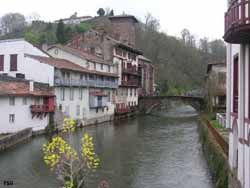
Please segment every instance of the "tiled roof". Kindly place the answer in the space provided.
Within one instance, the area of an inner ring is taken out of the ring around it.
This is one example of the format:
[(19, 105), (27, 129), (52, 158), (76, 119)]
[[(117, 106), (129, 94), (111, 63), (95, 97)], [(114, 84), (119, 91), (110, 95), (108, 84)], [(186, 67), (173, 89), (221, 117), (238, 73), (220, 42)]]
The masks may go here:
[(44, 63), (50, 65), (59, 69), (68, 70), (72, 71), (79, 72), (87, 73), (100, 75), (114, 77), (118, 77), (118, 75), (113, 73), (100, 72), (100, 71), (89, 70), (78, 65), (70, 61), (63, 59), (54, 58), (50, 57), (37, 56), (35, 55), (25, 54), (26, 57), (29, 57), (37, 60), (42, 63)]
[(145, 61), (149, 62), (153, 62), (151, 60), (142, 55), (139, 55), (138, 58)]
[(135, 16), (131, 15), (123, 14), (124, 15), (120, 15), (110, 16), (107, 18), (112, 19), (119, 19), (130, 18), (134, 20), (134, 21), (138, 23), (138, 21)]
[(0, 96), (54, 96), (54, 94), (53, 89), (47, 86), (47, 87), (39, 85), (34, 83), (34, 88), (33, 92), (30, 92), (29, 89), (29, 82), (27, 81), (9, 81), (1, 80), (0, 78)]
[(82, 50), (77, 49), (67, 46), (63, 46), (59, 44), (55, 45), (53, 45), (48, 48), (48, 49), (57, 48), (58, 48), (69, 53), (70, 53), (83, 59), (85, 59), (89, 61), (98, 63), (102, 64), (106, 64), (110, 65), (110, 63), (104, 61), (103, 59), (96, 56), (90, 53), (82, 51)]

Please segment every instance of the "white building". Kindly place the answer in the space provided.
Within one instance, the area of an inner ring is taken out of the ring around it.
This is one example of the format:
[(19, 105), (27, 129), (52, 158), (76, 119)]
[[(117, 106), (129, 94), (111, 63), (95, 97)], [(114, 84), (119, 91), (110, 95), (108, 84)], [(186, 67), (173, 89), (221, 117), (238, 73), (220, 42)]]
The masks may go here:
[(65, 19), (56, 20), (55, 23), (59, 23), (60, 20), (62, 20), (63, 23), (66, 24), (79, 24), (85, 21), (92, 19), (92, 17), (90, 16), (79, 16), (78, 18), (77, 13), (74, 13), (73, 15), (68, 18), (63, 18)]
[[(230, 130), (229, 145), (229, 163), (234, 174), (234, 175), (239, 181), (242, 188), (250, 188), (250, 98), (249, 100), (250, 92), (250, 34), (250, 20), (249, 1), (242, 0), (238, 1), (232, 0), (228, 2), (228, 10), (225, 15), (225, 33), (224, 38), (227, 43), (228, 41), (227, 48), (227, 126)], [(230, 184), (231, 188), (232, 184)]]
[(79, 120), (79, 123), (86, 124), (111, 120), (113, 119), (114, 111), (113, 94), (113, 90), (118, 87), (117, 74), (110, 72), (100, 71), (89, 67), (80, 66), (66, 59), (61, 59), (49, 57), (49, 55), (43, 52), (22, 39), (18, 40), (9, 40), (0, 42), (0, 52), (1, 50), (0, 59), (0, 74), (3, 73), (10, 75), (10, 76), (21, 77), (31, 80), (38, 81), (42, 83), (47, 83), (55, 88), (56, 104), (56, 112), (60, 111), (64, 113), (64, 115), (74, 119)]
[(49, 113), (54, 112), (54, 93), (52, 88), (45, 84), (35, 83), (31, 81), (4, 76), (0, 76), (0, 112), (1, 116), (0, 127), (0, 133), (11, 133), (22, 130), (27, 128), (31, 128), (35, 131), (43, 130), (49, 123)]
[(207, 98), (211, 106), (212, 109), (216, 111), (217, 110), (223, 110), (223, 112), (226, 108), (226, 63), (224, 62), (215, 62), (211, 63), (208, 63), (207, 68), (206, 84)]

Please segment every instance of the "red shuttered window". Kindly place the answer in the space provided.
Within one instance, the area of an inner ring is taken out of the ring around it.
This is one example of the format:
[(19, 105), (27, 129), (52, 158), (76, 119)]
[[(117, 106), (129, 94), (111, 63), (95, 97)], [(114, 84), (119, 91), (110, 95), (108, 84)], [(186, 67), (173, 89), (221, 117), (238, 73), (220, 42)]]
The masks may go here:
[(17, 54), (13, 54), (11, 55), (10, 56), (10, 71), (17, 71)]
[(4, 71), (4, 55), (0, 55), (0, 71)]

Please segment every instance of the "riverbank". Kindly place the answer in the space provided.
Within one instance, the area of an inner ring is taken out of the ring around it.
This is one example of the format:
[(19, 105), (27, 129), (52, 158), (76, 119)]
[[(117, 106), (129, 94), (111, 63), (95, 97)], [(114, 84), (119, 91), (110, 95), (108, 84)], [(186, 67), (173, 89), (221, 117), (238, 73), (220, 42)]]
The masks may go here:
[(223, 139), (217, 131), (217, 130), (212, 128), (208, 121), (202, 118), (199, 118), (198, 133), (199, 131), (200, 139), (201, 143), (205, 158), (206, 158), (213, 182), (215, 186), (215, 188), (228, 188), (229, 184), (229, 178), (230, 170), (228, 162), (228, 148), (225, 148), (225, 139), (223, 142)]

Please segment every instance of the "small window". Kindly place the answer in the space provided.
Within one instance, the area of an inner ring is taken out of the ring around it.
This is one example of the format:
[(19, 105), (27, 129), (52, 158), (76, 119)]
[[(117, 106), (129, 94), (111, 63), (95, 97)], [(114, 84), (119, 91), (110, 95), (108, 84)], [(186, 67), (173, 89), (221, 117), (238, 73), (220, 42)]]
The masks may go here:
[(65, 99), (65, 88), (61, 88), (60, 91), (61, 100), (64, 101)]
[(17, 71), (17, 54), (11, 54), (10, 57), (10, 71)]
[(133, 94), (132, 93), (133, 89), (131, 87), (130, 92), (130, 93), (131, 98)]
[(35, 105), (39, 105), (40, 103), (40, 99), (39, 98), (35, 98)]
[(0, 71), (4, 71), (4, 55), (0, 55)]
[(70, 88), (70, 100), (72, 100), (73, 102), (74, 98), (74, 88)]
[(108, 66), (108, 72), (111, 72), (111, 66)]
[(134, 89), (134, 96), (138, 95), (137, 94), (137, 89)]
[(59, 104), (59, 111), (63, 112), (62, 111), (62, 104)]
[(101, 64), (101, 70), (105, 69), (104, 68), (103, 64)]
[(111, 102), (111, 93), (112, 92), (108, 91), (108, 102)]
[(80, 116), (80, 105), (77, 105), (76, 108), (76, 115), (79, 116)]
[(9, 123), (14, 123), (15, 121), (15, 115), (14, 114), (10, 114), (9, 117)]
[(82, 100), (83, 98), (83, 89), (81, 88), (79, 88), (79, 99)]
[(57, 55), (58, 55), (58, 49), (55, 49), (54, 53)]
[(27, 97), (23, 97), (23, 105), (27, 105)]
[(9, 100), (9, 105), (11, 106), (15, 106), (15, 97), (10, 97)]

